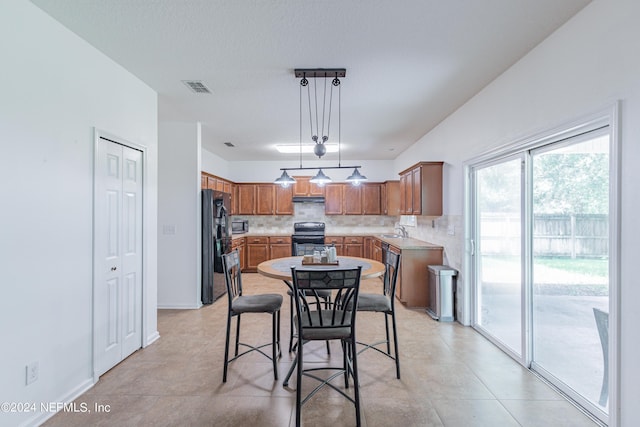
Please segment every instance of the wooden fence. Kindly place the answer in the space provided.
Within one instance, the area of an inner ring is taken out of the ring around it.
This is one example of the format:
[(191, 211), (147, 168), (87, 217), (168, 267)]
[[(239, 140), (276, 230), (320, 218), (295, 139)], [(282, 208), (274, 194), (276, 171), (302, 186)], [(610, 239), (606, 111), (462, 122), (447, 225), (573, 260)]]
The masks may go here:
[[(533, 238), (534, 256), (564, 257), (579, 258), (596, 258), (608, 256), (608, 215), (586, 214), (568, 214), (564, 215), (550, 214), (534, 215), (533, 232)], [(507, 255), (520, 253), (520, 245), (521, 233), (519, 216), (512, 214), (484, 214), (481, 218), (481, 250), (483, 254)]]

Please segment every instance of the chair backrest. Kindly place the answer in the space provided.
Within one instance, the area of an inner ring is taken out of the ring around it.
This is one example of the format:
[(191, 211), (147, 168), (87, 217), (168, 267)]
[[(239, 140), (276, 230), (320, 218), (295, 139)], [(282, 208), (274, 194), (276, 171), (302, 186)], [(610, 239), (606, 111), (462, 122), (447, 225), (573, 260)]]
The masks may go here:
[[(345, 310), (344, 308), (353, 305), (357, 306), (361, 274), (361, 266), (351, 269), (330, 270), (291, 268), (292, 272), (296, 311), (299, 330), (328, 329), (350, 327), (355, 325), (356, 310)], [(321, 298), (317, 292), (321, 290), (330, 290), (336, 292), (333, 302), (326, 304), (321, 304)]]
[(237, 248), (233, 251), (222, 255), (222, 261), (225, 280), (230, 306), (232, 301), (238, 296), (242, 296), (242, 285), (239, 252)]
[(319, 251), (319, 252), (323, 251), (327, 247), (332, 247), (334, 244), (326, 245), (320, 245), (312, 243), (293, 243), (293, 256), (313, 255), (314, 251)]
[(390, 250), (386, 250), (386, 258), (384, 261), (385, 267), (385, 271), (383, 279), (383, 289), (384, 295), (389, 296), (393, 302), (395, 300), (394, 296), (397, 282), (398, 271), (400, 260), (400, 254), (394, 252)]
[(603, 352), (603, 356), (608, 360), (608, 339), (609, 321), (609, 317), (608, 313), (594, 307), (593, 310), (596, 323), (600, 339)]

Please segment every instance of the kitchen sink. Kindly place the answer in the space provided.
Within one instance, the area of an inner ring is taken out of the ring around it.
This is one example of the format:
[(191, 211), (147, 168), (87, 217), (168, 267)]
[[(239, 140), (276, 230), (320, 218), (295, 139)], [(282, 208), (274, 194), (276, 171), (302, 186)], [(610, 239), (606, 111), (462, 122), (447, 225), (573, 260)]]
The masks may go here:
[(382, 234), (381, 236), (385, 238), (403, 238), (403, 236), (398, 234)]

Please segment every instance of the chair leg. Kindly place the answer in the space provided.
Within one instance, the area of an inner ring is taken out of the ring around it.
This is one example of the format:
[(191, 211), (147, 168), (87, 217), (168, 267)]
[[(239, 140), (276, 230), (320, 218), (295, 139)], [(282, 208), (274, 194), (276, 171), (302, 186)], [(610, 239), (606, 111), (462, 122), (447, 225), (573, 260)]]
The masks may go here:
[(223, 378), (223, 382), (226, 382), (227, 376), (228, 361), (228, 357), (230, 341), (230, 337), (231, 317), (232, 319), (231, 313), (228, 313), (227, 324), (226, 329), (225, 352), (224, 361)]
[(237, 324), (235, 342), (235, 356), (237, 356), (239, 352), (239, 344), (240, 328), (241, 318), (241, 314), (238, 314), (237, 317)]
[(297, 366), (296, 377), (297, 381), (296, 388), (296, 427), (301, 427), (301, 416), (302, 394), (303, 353), (303, 342), (299, 339), (297, 343), (297, 351), (296, 358)]
[(356, 415), (356, 426), (358, 427), (361, 425), (360, 406), (359, 386), (359, 382), (357, 360), (357, 355), (356, 342), (354, 338), (349, 342), (348, 346), (351, 359), (352, 373), (354, 385), (354, 396)]
[(400, 363), (398, 347), (398, 339), (397, 328), (396, 323), (395, 310), (391, 312), (392, 322), (394, 346), (396, 369), (397, 379), (401, 379), (400, 372)]
[(272, 313), (272, 358), (274, 373), (274, 378), (277, 382), (278, 378), (277, 362), (278, 332), (278, 321), (277, 316), (278, 318), (279, 311), (277, 311)]
[(289, 348), (289, 352), (290, 354), (293, 350), (293, 346), (294, 330), (295, 332), (294, 325), (294, 309), (295, 311), (293, 296), (292, 294), (290, 297), (290, 335)]
[(390, 341), (389, 330), (388, 313), (384, 313), (385, 325), (386, 340), (387, 354), (391, 356)]

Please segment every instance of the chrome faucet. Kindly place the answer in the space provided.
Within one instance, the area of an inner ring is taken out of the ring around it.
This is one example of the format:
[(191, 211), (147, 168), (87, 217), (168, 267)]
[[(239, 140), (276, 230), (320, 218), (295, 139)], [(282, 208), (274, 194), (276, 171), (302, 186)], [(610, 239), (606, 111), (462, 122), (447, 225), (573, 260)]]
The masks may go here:
[(409, 236), (407, 231), (404, 226), (400, 225), (394, 229), (399, 229), (403, 238), (408, 238)]

